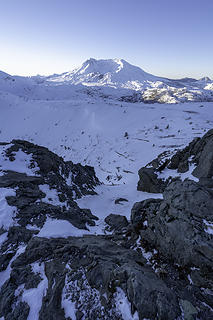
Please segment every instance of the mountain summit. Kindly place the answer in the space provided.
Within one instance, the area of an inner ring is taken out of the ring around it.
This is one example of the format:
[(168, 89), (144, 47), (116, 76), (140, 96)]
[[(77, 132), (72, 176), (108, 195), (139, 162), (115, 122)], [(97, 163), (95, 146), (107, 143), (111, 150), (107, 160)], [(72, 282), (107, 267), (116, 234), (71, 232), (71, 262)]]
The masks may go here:
[(105, 59), (97, 60), (93, 58), (90, 58), (83, 63), (79, 68), (77, 68), (70, 72), (64, 73), (60, 75), (56, 75), (49, 77), (49, 81), (55, 81), (59, 82), (64, 81), (68, 81), (74, 84), (79, 84), (81, 83), (91, 85), (112, 85), (121, 86), (121, 87), (127, 83), (136, 82), (140, 83), (146, 81), (156, 81), (162, 79), (146, 72), (140, 68), (136, 66), (132, 65), (126, 61), (122, 59)]

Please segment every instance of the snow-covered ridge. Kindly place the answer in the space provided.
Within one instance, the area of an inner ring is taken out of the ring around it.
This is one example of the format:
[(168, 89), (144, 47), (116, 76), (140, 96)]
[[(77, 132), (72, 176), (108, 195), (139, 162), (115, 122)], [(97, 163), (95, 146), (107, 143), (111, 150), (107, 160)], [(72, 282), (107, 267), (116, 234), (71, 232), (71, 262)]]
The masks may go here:
[(174, 80), (156, 76), (146, 72), (140, 68), (130, 64), (126, 61), (122, 59), (102, 59), (98, 60), (91, 58), (84, 62), (81, 66), (69, 72), (47, 76), (38, 76), (28, 77), (12, 76), (0, 71), (0, 94), (10, 93), (25, 99), (42, 100), (68, 100), (84, 95), (96, 98), (101, 97), (105, 99), (111, 99), (130, 102), (144, 102), (151, 103), (155, 102), (162, 103), (175, 103), (193, 101), (199, 102), (208, 101), (213, 101), (213, 82), (207, 77), (198, 80), (191, 78), (186, 78)]
[(50, 81), (55, 81), (59, 82), (68, 81), (74, 84), (80, 84), (107, 85), (111, 85), (124, 87), (128, 82), (132, 82), (157, 81), (163, 79), (152, 75), (144, 71), (140, 68), (130, 64), (126, 61), (122, 59), (105, 59), (97, 60), (92, 58), (87, 60), (79, 67), (70, 72), (65, 73), (61, 75), (50, 77), (47, 79)]

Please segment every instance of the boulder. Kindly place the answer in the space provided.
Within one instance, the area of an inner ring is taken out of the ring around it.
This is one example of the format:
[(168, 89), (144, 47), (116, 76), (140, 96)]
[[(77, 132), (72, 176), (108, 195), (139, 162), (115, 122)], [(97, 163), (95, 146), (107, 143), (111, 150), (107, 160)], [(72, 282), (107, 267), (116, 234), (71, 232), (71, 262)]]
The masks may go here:
[(164, 189), (165, 185), (165, 182), (161, 179), (159, 179), (156, 173), (154, 168), (149, 168), (143, 167), (138, 171), (139, 177), (139, 182), (138, 180), (137, 190), (151, 193), (162, 193)]
[(120, 230), (127, 227), (128, 225), (128, 221), (126, 217), (121, 215), (115, 214), (111, 214), (107, 216), (104, 221), (105, 221), (108, 226), (111, 227), (108, 229), (113, 230)]
[(158, 177), (158, 174), (166, 169), (177, 170), (170, 174), (174, 177), (179, 175), (177, 173), (184, 173), (188, 172), (191, 165), (195, 166), (192, 172), (192, 175), (200, 180), (200, 183), (212, 189), (213, 182), (212, 184), (213, 172), (213, 129), (207, 132), (202, 138), (196, 138), (187, 146), (181, 150), (177, 150), (172, 156), (167, 152), (163, 153), (160, 155), (146, 166), (141, 168), (138, 173), (139, 175), (138, 190), (153, 193), (162, 193), (166, 187), (171, 181), (171, 179), (162, 179)]

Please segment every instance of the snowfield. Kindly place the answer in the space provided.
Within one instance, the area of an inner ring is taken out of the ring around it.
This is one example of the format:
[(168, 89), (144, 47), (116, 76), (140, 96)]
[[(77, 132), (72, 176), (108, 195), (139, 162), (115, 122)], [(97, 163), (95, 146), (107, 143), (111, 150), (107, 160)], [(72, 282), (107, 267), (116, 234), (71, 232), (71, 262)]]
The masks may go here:
[[(213, 103), (209, 102), (203, 103), (165, 104), (151, 104), (119, 102), (115, 100), (104, 100), (100, 98), (80, 95), (72, 99), (62, 100), (30, 100), (26, 101), (22, 98), (14, 98), (10, 94), (4, 96), (4, 100), (1, 101), (0, 136), (1, 141), (10, 141), (15, 138), (27, 140), (46, 147), (68, 160), (85, 165), (94, 166), (96, 174), (103, 184), (97, 188), (98, 196), (87, 196), (78, 200), (78, 206), (90, 208), (93, 213), (101, 218), (100, 227), (95, 232), (102, 232), (102, 223), (105, 217), (112, 212), (124, 215), (129, 219), (131, 207), (137, 201), (157, 196), (150, 194), (145, 194), (136, 190), (138, 178), (137, 171), (152, 160), (159, 154), (165, 151), (170, 151), (185, 147), (193, 138), (201, 136), (213, 126)], [(113, 202), (120, 197), (124, 198), (129, 201), (119, 205)], [(9, 96), (10, 103), (6, 100)], [(17, 163), (17, 168), (21, 165)], [(22, 161), (30, 161), (27, 159)]]

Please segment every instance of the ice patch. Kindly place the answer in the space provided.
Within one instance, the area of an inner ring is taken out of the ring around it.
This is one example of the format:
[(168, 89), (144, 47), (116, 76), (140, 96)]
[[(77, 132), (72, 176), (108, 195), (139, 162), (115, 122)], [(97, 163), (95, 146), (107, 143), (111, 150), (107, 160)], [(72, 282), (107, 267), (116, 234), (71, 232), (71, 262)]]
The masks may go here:
[(86, 230), (79, 229), (73, 226), (72, 224), (65, 220), (58, 220), (47, 217), (47, 219), (44, 225), (41, 229), (39, 233), (36, 235), (39, 237), (52, 238), (63, 237), (65, 238), (71, 236), (76, 237), (80, 237), (84, 235), (85, 234), (89, 234), (90, 232)]
[(35, 230), (33, 231), (37, 230), (40, 230), (40, 228), (39, 228), (36, 226), (35, 226), (28, 224), (27, 226), (26, 224), (26, 229), (31, 230)]
[(14, 219), (17, 208), (12, 206), (9, 206), (6, 199), (7, 196), (16, 196), (16, 194), (14, 190), (9, 188), (0, 188), (0, 228), (2, 228), (8, 230), (9, 228), (10, 227), (15, 224)]
[(205, 225), (205, 232), (209, 234), (213, 235), (213, 223), (209, 223), (208, 221), (204, 219), (203, 222)]
[(40, 308), (41, 310), (43, 296), (45, 296), (47, 288), (48, 288), (48, 280), (45, 274), (44, 268), (44, 264), (43, 262), (40, 266), (39, 263), (32, 264), (33, 273), (39, 273), (42, 279), (43, 280), (39, 283), (37, 288), (32, 288), (24, 291), (22, 295), (22, 301), (23, 301), (27, 302), (30, 307), (30, 311), (27, 320), (32, 320), (39, 319), (39, 314)]
[(190, 275), (188, 273), (187, 277), (189, 281), (190, 284), (193, 285), (193, 282)]
[(158, 178), (165, 180), (172, 176), (172, 178), (179, 177), (183, 182), (186, 179), (195, 180), (193, 181), (198, 182), (199, 180), (199, 179), (193, 176), (192, 173), (196, 166), (193, 164), (191, 164), (188, 171), (184, 173), (180, 173), (176, 170), (170, 169), (167, 168), (163, 170), (164, 171), (158, 174)]
[(121, 288), (117, 288), (117, 291), (115, 295), (116, 308), (122, 316), (123, 320), (139, 320), (138, 312), (135, 312), (133, 316), (131, 313), (131, 305), (126, 296), (124, 292)]
[(37, 171), (39, 170), (39, 169), (32, 157), (32, 154), (27, 154), (21, 150), (19, 150), (16, 152), (14, 152), (15, 161), (10, 161), (8, 157), (5, 156), (5, 150), (8, 149), (8, 145), (7, 148), (0, 147), (0, 151), (2, 155), (2, 156), (0, 160), (0, 176), (4, 175), (4, 171), (8, 170), (15, 171), (21, 173), (25, 173), (30, 176), (35, 176)]
[(50, 189), (49, 185), (47, 184), (43, 184), (45, 185), (39, 185), (39, 189), (44, 193), (46, 194), (46, 197), (44, 198), (42, 198), (42, 202), (43, 202), (57, 206), (61, 206), (65, 205), (67, 208), (67, 203), (65, 202), (61, 202), (59, 201), (58, 192), (56, 189)]
[(9, 232), (4, 232), (4, 233), (0, 235), (0, 249), (2, 245), (5, 241), (6, 241), (8, 233)]

